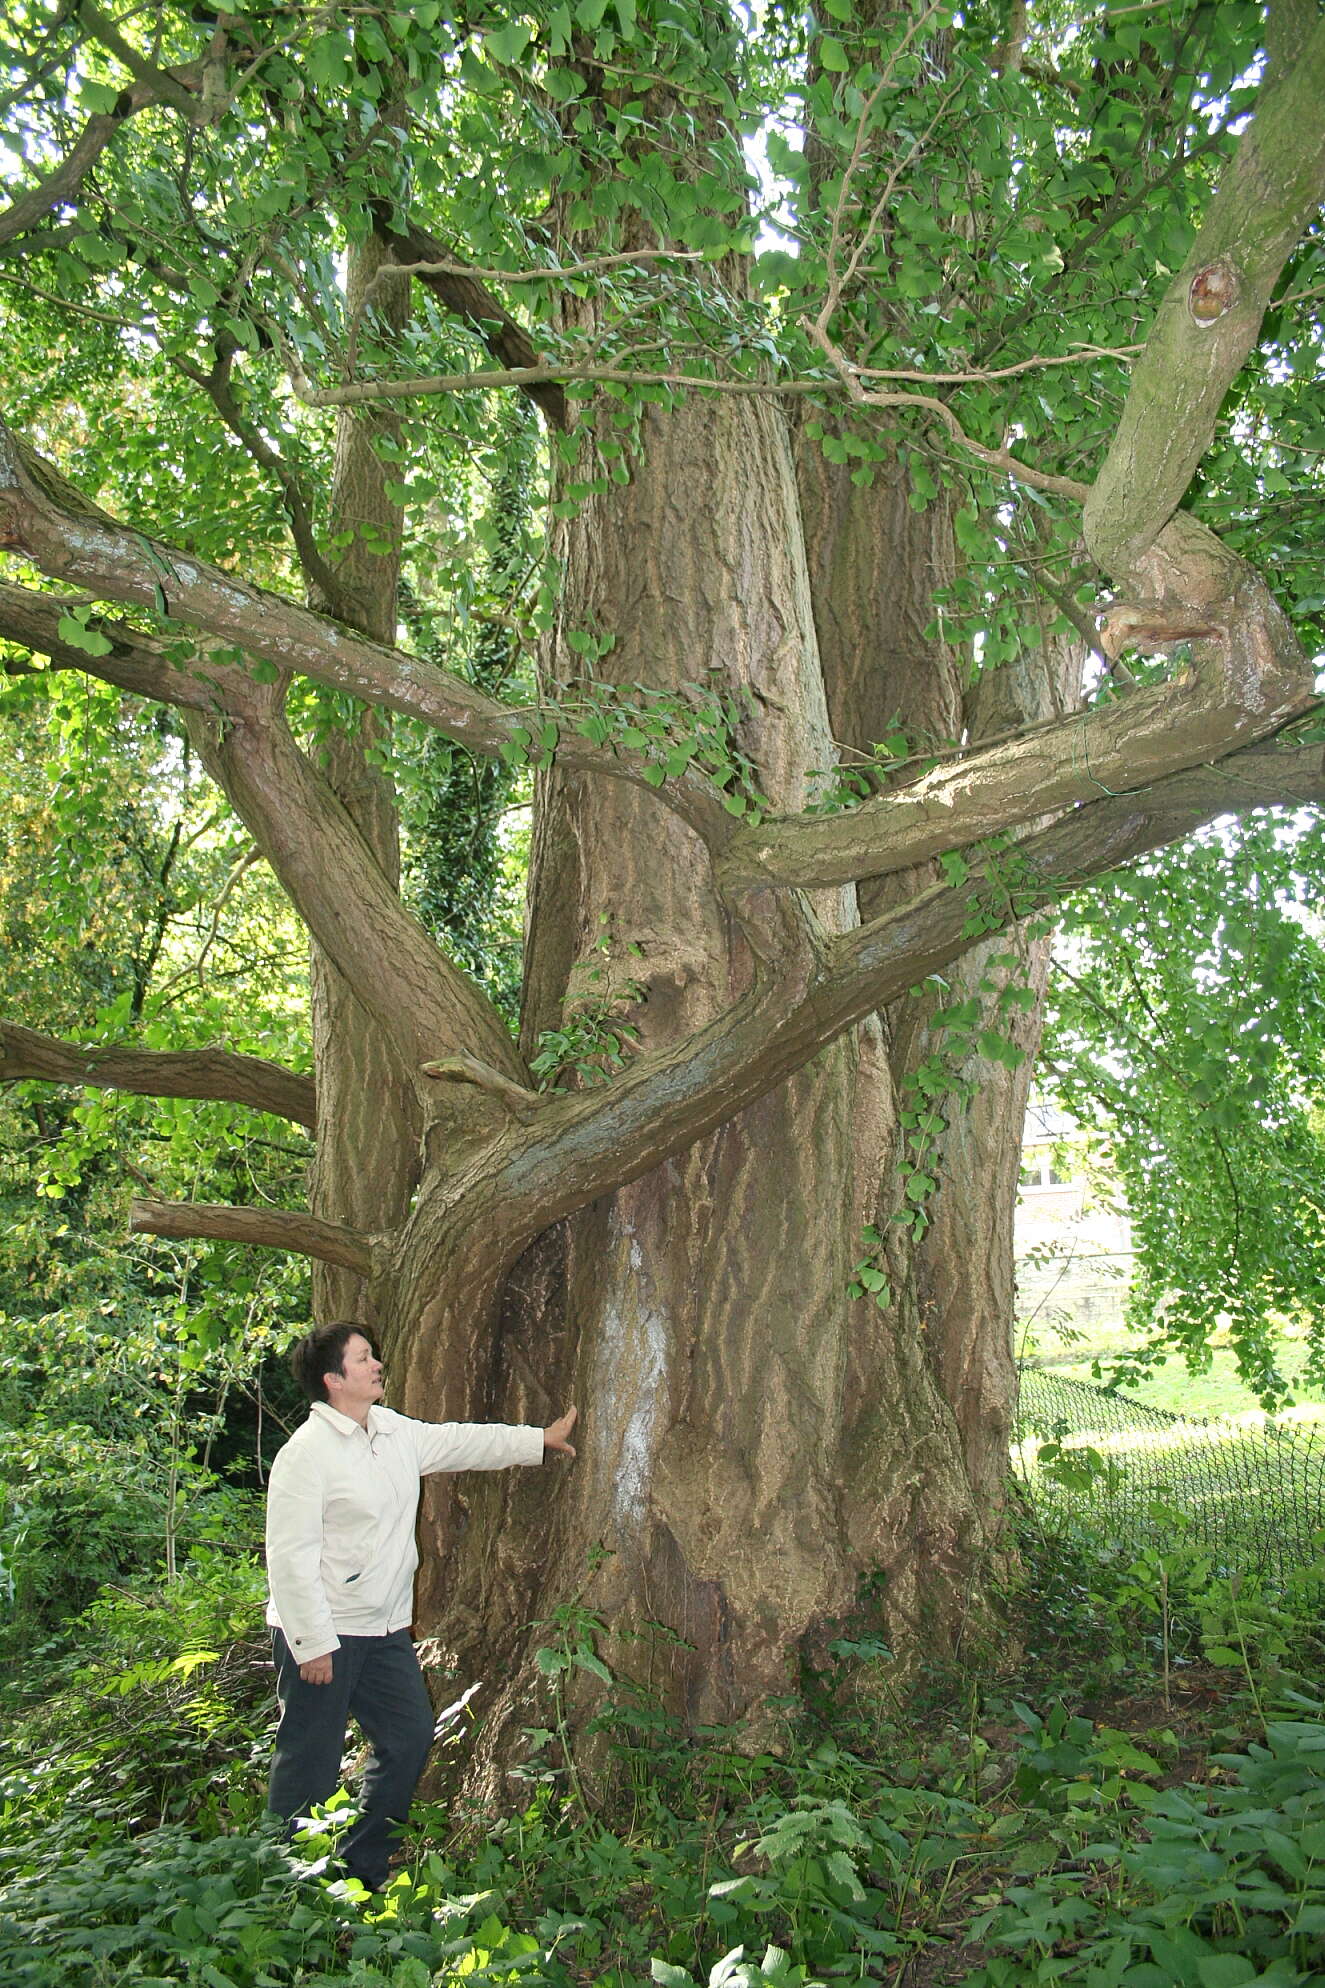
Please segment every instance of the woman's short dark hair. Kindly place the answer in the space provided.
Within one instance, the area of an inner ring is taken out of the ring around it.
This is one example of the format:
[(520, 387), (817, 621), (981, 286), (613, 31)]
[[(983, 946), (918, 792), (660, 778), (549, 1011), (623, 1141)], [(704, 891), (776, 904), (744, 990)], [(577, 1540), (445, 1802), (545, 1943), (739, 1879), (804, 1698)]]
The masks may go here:
[(324, 1376), (328, 1373), (343, 1374), (345, 1349), (351, 1337), (359, 1335), (368, 1341), (376, 1358), (377, 1348), (367, 1327), (355, 1321), (341, 1321), (317, 1327), (297, 1342), (291, 1353), (290, 1368), (296, 1382), (306, 1397), (313, 1402), (328, 1402)]

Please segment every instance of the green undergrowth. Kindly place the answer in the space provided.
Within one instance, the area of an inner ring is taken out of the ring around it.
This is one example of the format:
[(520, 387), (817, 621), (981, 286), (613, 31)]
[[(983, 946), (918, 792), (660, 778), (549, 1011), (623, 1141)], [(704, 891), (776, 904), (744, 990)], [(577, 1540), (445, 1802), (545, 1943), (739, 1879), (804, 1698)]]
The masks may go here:
[[(241, 1557), (202, 1556), (169, 1590), (103, 1594), (59, 1657), (10, 1685), (0, 1748), (0, 1978), (8, 1988), (457, 1988), (499, 1982), (567, 1988), (758, 1988), (869, 1980), (909, 1988), (1019, 1988), (1060, 1981), (1095, 1988), (1307, 1983), (1325, 1978), (1325, 1703), (1313, 1687), (1319, 1589), (1271, 1596), (1193, 1556), (1111, 1558), (1105, 1542), (1032, 1535), (999, 1661), (891, 1689), (891, 1659), (877, 1634), (842, 1638), (788, 1706), (778, 1750), (754, 1750), (739, 1732), (684, 1733), (614, 1674), (614, 1639), (591, 1615), (569, 1608), (545, 1628), (543, 1717), (506, 1814), (443, 1803), (419, 1806), (404, 1865), (379, 1899), (332, 1878), (337, 1832), (351, 1811), (343, 1798), (291, 1849), (277, 1840), (260, 1812), (271, 1686), (257, 1624), (255, 1567)], [(604, 1694), (588, 1731), (571, 1740), (564, 1693), (582, 1681)]]

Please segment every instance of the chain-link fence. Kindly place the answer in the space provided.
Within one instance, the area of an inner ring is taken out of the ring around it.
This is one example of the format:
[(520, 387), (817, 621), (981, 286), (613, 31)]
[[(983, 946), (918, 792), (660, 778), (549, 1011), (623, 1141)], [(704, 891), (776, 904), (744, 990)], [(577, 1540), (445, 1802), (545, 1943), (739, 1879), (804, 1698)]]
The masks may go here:
[(1126, 1394), (1029, 1366), (1022, 1370), (1015, 1458), (1036, 1501), (1049, 1513), (1089, 1509), (1092, 1528), (1142, 1543), (1178, 1531), (1210, 1552), (1221, 1569), (1255, 1572), (1277, 1582), (1315, 1557), (1325, 1519), (1325, 1428), (1267, 1418), (1262, 1423), (1186, 1418), (1149, 1406)]

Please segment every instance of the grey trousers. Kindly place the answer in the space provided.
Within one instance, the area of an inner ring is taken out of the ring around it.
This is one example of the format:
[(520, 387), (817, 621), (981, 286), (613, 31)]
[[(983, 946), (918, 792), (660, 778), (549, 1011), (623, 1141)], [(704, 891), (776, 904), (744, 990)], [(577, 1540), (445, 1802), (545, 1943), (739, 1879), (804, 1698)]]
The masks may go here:
[(332, 1681), (325, 1685), (309, 1685), (299, 1675), (299, 1663), (280, 1630), (272, 1632), (280, 1717), (268, 1795), (268, 1808), (289, 1822), (327, 1799), (339, 1785), (348, 1717), (356, 1719), (373, 1751), (361, 1785), (361, 1815), (342, 1840), (340, 1856), (347, 1870), (374, 1890), (387, 1882), (389, 1857), (401, 1833), (432, 1742), (435, 1718), (407, 1630), (376, 1637), (344, 1637), (332, 1657)]

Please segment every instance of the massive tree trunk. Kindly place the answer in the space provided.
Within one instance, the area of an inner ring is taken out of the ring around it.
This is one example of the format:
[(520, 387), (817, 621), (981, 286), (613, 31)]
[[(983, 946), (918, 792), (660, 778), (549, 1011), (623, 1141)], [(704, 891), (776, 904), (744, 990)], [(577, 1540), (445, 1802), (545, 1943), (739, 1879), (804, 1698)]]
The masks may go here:
[[(946, 1137), (935, 1219), (922, 1246), (895, 1249), (892, 1306), (849, 1295), (864, 1228), (897, 1206), (898, 1091), (935, 1003), (928, 996), (864, 1018), (802, 1071), (678, 1157), (581, 1212), (532, 1252), (498, 1331), (490, 1406), (543, 1416), (573, 1394), (585, 1413), (581, 1464), (555, 1495), (518, 1481), (437, 1493), (423, 1618), (467, 1626), (518, 1675), (525, 1628), (573, 1593), (613, 1629), (607, 1660), (649, 1676), (657, 1669), (649, 1625), (678, 1651), (664, 1666), (673, 1705), (698, 1721), (733, 1719), (792, 1685), (796, 1652), (813, 1657), (836, 1625), (861, 1609), (903, 1650), (952, 1645), (979, 1601), (977, 1569), (999, 1526), (1013, 1379), (1010, 1359), (1011, 1225), (1025, 1077), (989, 1064), (977, 1103)], [(945, 737), (961, 731), (960, 660), (921, 634), (952, 556), (950, 507), (917, 516), (900, 470), (868, 492), (797, 467), (786, 419), (770, 407), (699, 402), (645, 421), (629, 484), (589, 503), (562, 534), (566, 585), (554, 665), (569, 696), (581, 666), (563, 638), (574, 629), (611, 628), (617, 643), (596, 668), (597, 680), (673, 692), (698, 683), (739, 701), (739, 743), (776, 811), (797, 812), (837, 758), (834, 736), (867, 747), (889, 717)], [(749, 979), (751, 938), (717, 898), (703, 844), (633, 788), (555, 771), (542, 779), (531, 894), (525, 1054), (566, 1009), (608, 998), (650, 1048), (679, 1041), (720, 1014)], [(813, 912), (829, 932), (858, 924), (855, 889), (814, 892)], [(872, 892), (873, 911), (917, 888), (911, 873)], [(419, 1372), (406, 1404), (424, 1413), (431, 1376)], [(831, 723), (816, 619), (836, 692)], [(457, 1495), (475, 1508), (467, 1530), (453, 1523)], [(806, 563), (802, 489), (815, 563)], [(978, 1235), (980, 1252), (948, 1258)]]
[[(500, 1396), (542, 1414), (573, 1393), (586, 1414), (582, 1461), (549, 1512), (538, 1489), (513, 1483), (481, 1487), (482, 1522), (457, 1529), (454, 1488), (437, 1491), (424, 1613), (474, 1626), (521, 1677), (530, 1624), (572, 1594), (612, 1627), (611, 1662), (651, 1678), (658, 1635), (671, 1652), (661, 1667), (672, 1707), (699, 1721), (737, 1719), (792, 1685), (798, 1652), (810, 1656), (869, 1590), (871, 1608), (900, 1646), (952, 1638), (969, 1606), (975, 1560), (997, 1530), (1002, 1481), (986, 1456), (976, 1498), (963, 1461), (963, 1430), (921, 1339), (915, 1290), (903, 1287), (890, 1313), (851, 1293), (863, 1230), (893, 1193), (898, 1077), (887, 1025), (868, 1013), (802, 1070), (683, 1153), (576, 1214), (525, 1261), (532, 1277), (501, 1314), (494, 1371)], [(546, 673), (566, 700), (597, 684), (729, 702), (735, 742), (775, 814), (796, 815), (824, 789), (842, 742), (860, 744), (890, 699), (929, 732), (960, 731), (957, 661), (920, 638), (952, 548), (950, 507), (918, 520), (901, 472), (879, 493), (810, 474), (784, 407), (698, 398), (642, 417), (624, 486), (609, 482), (612, 402), (591, 419), (574, 481), (608, 483), (561, 528), (553, 549), (565, 577)], [(569, 1012), (606, 1008), (637, 1031), (642, 1050), (678, 1044), (722, 1015), (750, 984), (755, 952), (777, 944), (778, 910), (756, 885), (738, 906), (720, 894), (704, 841), (640, 790), (554, 768), (539, 783), (528, 927), (523, 1054)], [(855, 885), (811, 891), (804, 909), (827, 934), (860, 924)], [(1005, 1196), (988, 1238), (1010, 1294), (1011, 1205)], [(570, 637), (609, 630), (613, 646), (587, 666)], [(1011, 1378), (1006, 1360), (987, 1360), (1004, 1388), (991, 1426), (1007, 1429)], [(919, 876), (873, 891), (871, 911), (902, 900)], [(509, 1541), (498, 1573), (482, 1541)]]
[[(581, 1463), (559, 1491), (552, 1535), (528, 1524), (528, 1487), (494, 1487), (484, 1501), (515, 1504), (504, 1525), (506, 1595), (482, 1592), (485, 1629), (504, 1618), (512, 1632), (575, 1591), (623, 1633), (661, 1623), (687, 1646), (672, 1678), (675, 1701), (697, 1719), (726, 1719), (787, 1682), (787, 1654), (803, 1628), (851, 1605), (856, 1574), (839, 1523), (840, 1447), (853, 1247), (879, 1164), (878, 1136), (856, 1098), (863, 1048), (852, 1034), (710, 1138), (572, 1218), (544, 1252), (557, 1260), (552, 1309), (532, 1331), (519, 1304), (505, 1316), (500, 1374), (539, 1414), (573, 1392), (585, 1415)], [(794, 812), (832, 755), (815, 645), (786, 424), (774, 409), (695, 403), (645, 421), (629, 484), (588, 504), (565, 531), (562, 629), (611, 628), (618, 638), (597, 678), (674, 692), (691, 683), (749, 700), (738, 736), (774, 806)], [(704, 845), (635, 789), (553, 771), (541, 783), (531, 891), (526, 1048), (570, 1006), (608, 998), (648, 1048), (675, 1043), (721, 1014), (750, 979), (750, 939), (716, 898)], [(837, 931), (855, 918), (852, 891), (818, 892), (817, 914)], [(462, 1556), (456, 1569), (434, 1563), (435, 1594), (469, 1587)], [(552, 661), (569, 694), (579, 663), (563, 639)]]
[[(1001, 1525), (1007, 1436), (1016, 1396), (1011, 1357), (1012, 1223), (1025, 1078), (987, 1060), (966, 1072), (977, 1088), (970, 1100), (919, 1099), (913, 1090), (917, 1066), (935, 1046), (930, 1026), (935, 1011), (976, 994), (990, 954), (1016, 942), (1003, 936), (972, 951), (946, 972), (947, 994), (918, 990), (892, 1003), (879, 1017), (875, 1113), (887, 1130), (866, 1219), (883, 1241), (872, 1254), (889, 1279), (886, 1292), (859, 1301), (852, 1395), (867, 1439), (854, 1452), (844, 1500), (853, 1513), (869, 1512), (875, 1481), (897, 1475), (900, 1495), (884, 1525), (860, 1543), (861, 1564), (882, 1574), (886, 1625), (899, 1649), (956, 1645), (980, 1599), (974, 1571), (984, 1565)], [(877, 744), (900, 731), (921, 751), (958, 739), (968, 727), (963, 690), (971, 659), (941, 639), (935, 602), (954, 578), (953, 491), (917, 510), (905, 465), (892, 454), (864, 489), (813, 440), (801, 437), (797, 465), (821, 652), (837, 740), (867, 761)], [(926, 1167), (939, 1186), (926, 1202), (923, 1234), (894, 1221), (909, 1208), (899, 1164), (909, 1153), (905, 1116), (923, 1102), (945, 1122), (928, 1142)], [(934, 877), (933, 865), (860, 884), (861, 911), (876, 916)], [(927, 1553), (935, 1563), (934, 1579), (914, 1578)]]
[[(955, 1429), (979, 1536), (987, 1544), (998, 1533), (1016, 1383), (1012, 1350), (1013, 1232), (1021, 1129), (1039, 1030), (1048, 951), (1047, 936), (1028, 937), (1014, 924), (994, 940), (978, 942), (945, 972), (943, 992), (924, 991), (892, 1003), (880, 1019), (886, 1052), (886, 1109), (894, 1129), (871, 1223), (884, 1237), (891, 1294), (884, 1339), (891, 1347), (902, 1339), (922, 1352), (937, 1391), (945, 1432)], [(893, 455), (863, 490), (812, 441), (802, 441), (797, 458), (819, 636), (837, 739), (863, 756), (899, 728), (920, 750), (962, 738), (990, 738), (1076, 708), (1082, 653), (1059, 638), (1046, 638), (1014, 664), (972, 681), (971, 658), (943, 640), (935, 603), (951, 589), (958, 563), (953, 536), (954, 490), (917, 510), (905, 466)], [(931, 1024), (937, 1010), (977, 1003), (1023, 1058), (1016, 1067), (978, 1054), (963, 1058), (958, 1072), (971, 1092), (928, 1099), (916, 1089), (917, 1067), (937, 1046)], [(927, 1104), (944, 1122), (926, 1139), (926, 1168), (938, 1181), (921, 1235), (893, 1219), (905, 1206), (903, 1114)], [(936, 865), (861, 883), (861, 911), (875, 916), (938, 874)], [(1027, 990), (1010, 1013), (999, 1013), (996, 994), (1007, 984)]]

